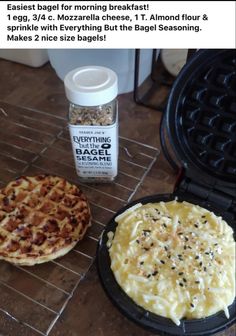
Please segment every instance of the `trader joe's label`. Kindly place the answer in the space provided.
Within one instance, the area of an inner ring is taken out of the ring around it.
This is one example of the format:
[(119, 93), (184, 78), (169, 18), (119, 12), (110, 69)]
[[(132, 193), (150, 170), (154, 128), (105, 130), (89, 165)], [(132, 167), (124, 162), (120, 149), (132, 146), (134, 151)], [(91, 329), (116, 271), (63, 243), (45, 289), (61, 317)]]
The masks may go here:
[(117, 122), (112, 125), (106, 126), (99, 126), (69, 125), (69, 129), (71, 138), (76, 168), (78, 175), (85, 178), (94, 177), (115, 177), (117, 174), (118, 146), (118, 138)]

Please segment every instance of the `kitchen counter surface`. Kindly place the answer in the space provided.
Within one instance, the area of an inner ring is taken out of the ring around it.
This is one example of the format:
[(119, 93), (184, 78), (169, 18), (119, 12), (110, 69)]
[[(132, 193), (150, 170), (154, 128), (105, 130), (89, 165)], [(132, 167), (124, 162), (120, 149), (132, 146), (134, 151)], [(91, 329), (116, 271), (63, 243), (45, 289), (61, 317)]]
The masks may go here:
[[(93, 223), (84, 240), (78, 243), (74, 249), (65, 256), (54, 261), (33, 267), (17, 267), (0, 260), (0, 335), (15, 336), (35, 336), (39, 335), (62, 336), (151, 336), (152, 333), (145, 331), (128, 320), (115, 308), (105, 294), (100, 284), (95, 265), (95, 258), (97, 242), (106, 224), (118, 209), (130, 201), (151, 194), (172, 192), (176, 177), (160, 151), (158, 132), (161, 112), (135, 104), (131, 93), (119, 95), (120, 142), (119, 175), (114, 184), (100, 185), (81, 185), (91, 204)], [(60, 175), (77, 184), (66, 120), (68, 105), (65, 97), (63, 84), (58, 78), (49, 64), (37, 69), (3, 60), (0, 60), (0, 172), (0, 188), (19, 175), (30, 175), (38, 173), (46, 173)], [(220, 335), (235, 335), (235, 326), (232, 327)], [(167, 93), (163, 90), (163, 95)]]

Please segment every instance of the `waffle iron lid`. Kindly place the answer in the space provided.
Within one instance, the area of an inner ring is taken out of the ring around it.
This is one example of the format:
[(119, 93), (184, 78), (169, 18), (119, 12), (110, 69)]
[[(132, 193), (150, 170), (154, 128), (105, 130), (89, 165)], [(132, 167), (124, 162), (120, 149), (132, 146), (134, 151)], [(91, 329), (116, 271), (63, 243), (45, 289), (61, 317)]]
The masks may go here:
[(186, 171), (191, 171), (191, 175), (198, 179), (205, 177), (208, 184), (212, 185), (218, 182), (235, 187), (236, 181), (236, 50), (227, 50), (201, 50), (195, 53), (183, 68), (176, 80), (170, 93), (166, 113), (167, 128), (169, 137), (177, 156), (181, 161)]

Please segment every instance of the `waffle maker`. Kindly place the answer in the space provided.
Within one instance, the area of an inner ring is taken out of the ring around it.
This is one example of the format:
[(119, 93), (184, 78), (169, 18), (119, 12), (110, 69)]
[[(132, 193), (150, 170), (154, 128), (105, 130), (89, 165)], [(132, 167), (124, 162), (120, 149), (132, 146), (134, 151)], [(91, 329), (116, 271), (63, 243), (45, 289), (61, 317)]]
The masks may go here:
[(176, 326), (171, 320), (154, 314), (135, 304), (118, 285), (110, 268), (110, 259), (107, 247), (107, 233), (116, 229), (115, 217), (133, 205), (140, 202), (144, 204), (150, 202), (168, 201), (172, 200), (177, 196), (180, 201), (187, 201), (204, 207), (223, 217), (236, 233), (236, 99), (236, 50), (201, 50), (196, 53), (183, 68), (176, 80), (170, 93), (165, 116), (165, 120), (169, 138), (176, 155), (182, 164), (182, 168), (173, 194), (155, 195), (136, 200), (120, 210), (108, 223), (98, 244), (97, 257), (98, 272), (105, 291), (112, 301), (124, 315), (151, 332), (175, 335), (210, 335), (223, 330), (236, 322), (236, 299), (229, 308), (230, 318), (226, 318), (224, 312), (220, 312), (209, 317), (200, 319), (182, 320), (180, 326)]

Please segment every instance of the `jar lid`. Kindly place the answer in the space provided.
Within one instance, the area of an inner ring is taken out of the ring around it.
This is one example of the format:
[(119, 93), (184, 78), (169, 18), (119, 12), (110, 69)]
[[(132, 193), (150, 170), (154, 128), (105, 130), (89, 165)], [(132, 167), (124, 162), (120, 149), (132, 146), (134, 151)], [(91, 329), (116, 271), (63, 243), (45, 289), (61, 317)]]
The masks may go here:
[(83, 67), (77, 68), (71, 71), (65, 76), (64, 83), (66, 95), (68, 100), (73, 103), (83, 106), (95, 106), (105, 104), (113, 100), (117, 96), (118, 92), (118, 81), (116, 73), (110, 69), (105, 67), (97, 66), (85, 66)]

